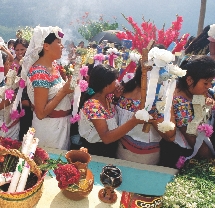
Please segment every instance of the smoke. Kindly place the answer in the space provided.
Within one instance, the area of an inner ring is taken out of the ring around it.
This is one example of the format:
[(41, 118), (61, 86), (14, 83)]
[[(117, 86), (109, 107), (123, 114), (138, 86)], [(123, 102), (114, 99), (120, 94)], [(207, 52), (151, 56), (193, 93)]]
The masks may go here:
[[(74, 1), (70, 0), (25, 0), (19, 0), (19, 8), (16, 6), (17, 4), (16, 0), (4, 0), (1, 5), (2, 7), (2, 15), (4, 10), (4, 16), (0, 15), (0, 25), (10, 26), (12, 27), (21, 25), (24, 26), (30, 26), (34, 27), (38, 25), (45, 26), (58, 26), (62, 28), (65, 34), (64, 40), (73, 40), (76, 44), (84, 39), (78, 32), (79, 25), (77, 23), (77, 19), (81, 19), (85, 12), (89, 12), (90, 20), (98, 20), (100, 15), (103, 15), (105, 20), (113, 21), (113, 16), (115, 16), (119, 25), (119, 29), (121, 29), (123, 25), (129, 27), (126, 21), (122, 16), (121, 13), (125, 14), (125, 16), (130, 16), (140, 25), (142, 22), (142, 18), (144, 15), (145, 20), (153, 21), (160, 30), (165, 22), (165, 29), (170, 27), (172, 21), (176, 20), (176, 14), (182, 16), (184, 20), (182, 30), (181, 29), (182, 34), (188, 32), (195, 35), (197, 30), (200, 7), (200, 1), (192, 0), (187, 1), (187, 0), (176, 1), (162, 0), (163, 1), (155, 0), (140, 0), (136, 1), (126, 0), (89, 0), (91, 1), (78, 0)], [(205, 21), (205, 26), (213, 23), (214, 17), (213, 9), (215, 6), (215, 0), (208, 0)], [(192, 8), (192, 12), (190, 12), (190, 8)]]

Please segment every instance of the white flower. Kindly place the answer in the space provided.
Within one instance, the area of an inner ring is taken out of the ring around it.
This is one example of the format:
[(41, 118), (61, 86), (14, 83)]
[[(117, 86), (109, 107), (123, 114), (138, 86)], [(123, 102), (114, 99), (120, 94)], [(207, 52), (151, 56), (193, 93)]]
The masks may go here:
[(213, 25), (210, 25), (210, 28), (208, 32), (208, 36), (209, 36), (215, 39), (215, 24), (211, 24)]
[(117, 54), (118, 52), (119, 51), (115, 48), (109, 48), (107, 51), (108, 54)]
[(126, 74), (125, 74), (123, 78), (123, 82), (126, 83), (132, 79), (133, 79), (134, 75), (134, 73), (128, 73)]
[(158, 123), (158, 130), (164, 133), (171, 130), (174, 130), (175, 126), (175, 124), (173, 122), (169, 121), (163, 121), (162, 123)]
[(168, 64), (169, 73), (173, 75), (175, 75), (179, 77), (182, 77), (186, 75), (187, 70), (183, 70), (179, 67), (175, 65), (171, 64)]
[(145, 109), (141, 109), (143, 110), (139, 110), (135, 113), (135, 117), (138, 119), (143, 120), (147, 122), (148, 122), (149, 119), (153, 119), (152, 118), (149, 114)]
[(175, 60), (175, 57), (171, 52), (164, 49), (160, 49), (156, 47), (155, 47), (151, 49), (148, 54), (148, 59), (149, 61), (152, 60), (156, 66), (160, 67), (164, 67), (165, 66), (169, 63)]
[(140, 59), (141, 55), (136, 53), (131, 52), (129, 55), (131, 61), (136, 62), (134, 63), (138, 63), (139, 59)]
[(60, 39), (63, 37), (60, 37), (58, 32), (63, 33), (61, 28), (57, 27), (59, 26), (54, 27), (50, 26), (50, 31), (56, 34), (55, 35), (55, 36)]

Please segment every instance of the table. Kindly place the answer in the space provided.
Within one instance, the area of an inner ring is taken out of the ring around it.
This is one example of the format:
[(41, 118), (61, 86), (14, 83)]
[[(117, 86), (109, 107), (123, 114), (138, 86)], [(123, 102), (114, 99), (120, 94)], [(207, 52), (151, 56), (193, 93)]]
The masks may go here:
[[(175, 169), (158, 166), (141, 164), (122, 160), (91, 155), (92, 160), (89, 164), (89, 169), (93, 172), (94, 176), (94, 186), (92, 191), (87, 198), (79, 201), (73, 201), (67, 198), (62, 194), (60, 189), (58, 188), (56, 179), (46, 176), (44, 182), (44, 190), (41, 198), (35, 208), (49, 208), (47, 207), (56, 208), (81, 207), (98, 208), (115, 207), (119, 208), (122, 190), (139, 193), (150, 195), (162, 195), (165, 191), (165, 187), (168, 182), (171, 181), (175, 174), (179, 171)], [(111, 164), (115, 165), (121, 169), (122, 173), (122, 182), (121, 186), (116, 189), (116, 192), (118, 197), (117, 201), (113, 204), (106, 204), (100, 201), (98, 197), (98, 191), (103, 187), (100, 181), (100, 177), (99, 176), (103, 166), (107, 164)], [(50, 155), (50, 157), (59, 157), (60, 154), (64, 155), (67, 151), (43, 147)]]

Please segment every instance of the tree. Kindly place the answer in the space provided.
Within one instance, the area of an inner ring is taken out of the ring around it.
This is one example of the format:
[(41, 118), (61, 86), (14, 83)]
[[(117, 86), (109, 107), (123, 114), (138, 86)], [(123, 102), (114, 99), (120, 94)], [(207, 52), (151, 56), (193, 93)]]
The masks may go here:
[(201, 0), (200, 14), (199, 17), (198, 29), (197, 36), (203, 31), (204, 25), (204, 21), (205, 17), (206, 9), (207, 0)]
[(80, 25), (78, 29), (79, 34), (86, 40), (90, 41), (92, 38), (93, 37), (100, 32), (110, 30), (114, 30), (118, 29), (118, 22), (117, 22), (115, 17), (112, 18), (114, 18), (114, 22), (112, 23), (108, 22), (110, 21), (106, 21), (103, 19), (103, 15), (100, 15), (99, 20), (90, 20), (89, 17), (89, 12), (85, 12), (85, 15), (82, 16), (82, 19), (78, 19), (77, 22)]

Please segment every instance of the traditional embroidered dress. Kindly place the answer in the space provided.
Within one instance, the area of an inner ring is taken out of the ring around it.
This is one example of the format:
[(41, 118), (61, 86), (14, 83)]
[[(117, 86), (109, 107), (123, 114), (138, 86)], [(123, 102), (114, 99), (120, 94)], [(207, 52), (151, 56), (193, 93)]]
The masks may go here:
[(175, 140), (174, 142), (183, 148), (191, 149), (191, 148), (182, 134), (178, 128), (180, 127), (187, 126), (189, 121), (190, 122), (192, 121), (194, 117), (194, 113), (192, 105), (192, 102), (181, 96), (174, 96), (173, 101), (173, 107), (175, 116), (176, 124), (176, 135)]
[[(4, 137), (9, 137), (15, 140), (18, 140), (19, 138), (20, 124), (19, 119), (13, 120), (10, 118), (10, 114), (12, 111), (13, 102), (11, 102), (11, 104), (9, 106), (5, 107), (1, 110), (0, 111), (0, 125), (1, 127), (4, 122), (8, 130), (7, 132), (3, 132), (1, 128), (0, 130), (0, 135)], [(5, 85), (5, 80), (4, 80), (0, 83), (0, 87), (6, 86)]]
[[(115, 153), (117, 145), (117, 141), (109, 144), (104, 144), (99, 136), (97, 131), (91, 121), (93, 119), (105, 119), (107, 123), (109, 131), (110, 130), (112, 130), (118, 127), (117, 123), (115, 106), (112, 104), (110, 104), (110, 109), (105, 109), (104, 107), (98, 100), (94, 99), (90, 99), (85, 102), (83, 107), (80, 111), (79, 132), (80, 136), (84, 138), (84, 139), (83, 143), (84, 147), (88, 148), (89, 153), (92, 154), (102, 156), (111, 157), (115, 157)], [(112, 102), (109, 96), (108, 100), (110, 103)]]
[[(38, 119), (34, 112), (33, 117), (32, 125), (36, 131), (35, 137), (39, 138), (39, 146), (44, 146), (53, 148), (57, 148), (66, 150), (69, 148), (70, 126), (70, 115), (63, 117), (57, 117), (53, 118), (47, 117), (41, 120)], [(36, 65), (31, 67), (28, 73), (27, 82), (27, 89), (28, 95), (32, 104), (34, 104), (34, 88), (41, 87), (49, 89), (48, 96), (48, 100), (51, 100), (58, 92), (62, 88), (65, 83), (61, 77), (59, 72), (55, 75), (51, 75), (49, 71), (45, 67), (40, 65)], [(71, 94), (65, 96), (53, 111), (67, 111), (71, 109)]]
[(174, 96), (173, 99), (173, 108), (175, 117), (176, 125), (176, 132), (175, 141), (173, 142), (167, 142), (163, 139), (161, 142), (161, 165), (170, 167), (175, 168), (177, 167), (175, 165), (181, 155), (186, 157), (191, 155), (193, 151), (192, 149), (183, 135), (178, 128), (189, 125), (187, 123), (192, 121), (194, 117), (194, 113), (192, 105), (192, 102), (181, 96)]
[[(161, 139), (161, 137), (155, 129), (151, 126), (150, 128), (150, 132), (146, 133), (142, 132), (143, 125), (142, 124), (138, 124), (122, 138), (120, 139), (118, 148), (117, 153), (117, 158), (135, 162), (146, 164), (158, 164), (159, 160), (159, 155), (160, 151), (159, 142)], [(134, 100), (121, 96), (117, 104), (117, 110), (119, 122), (119, 126), (125, 123), (133, 116), (136, 111), (140, 109), (140, 100)]]

